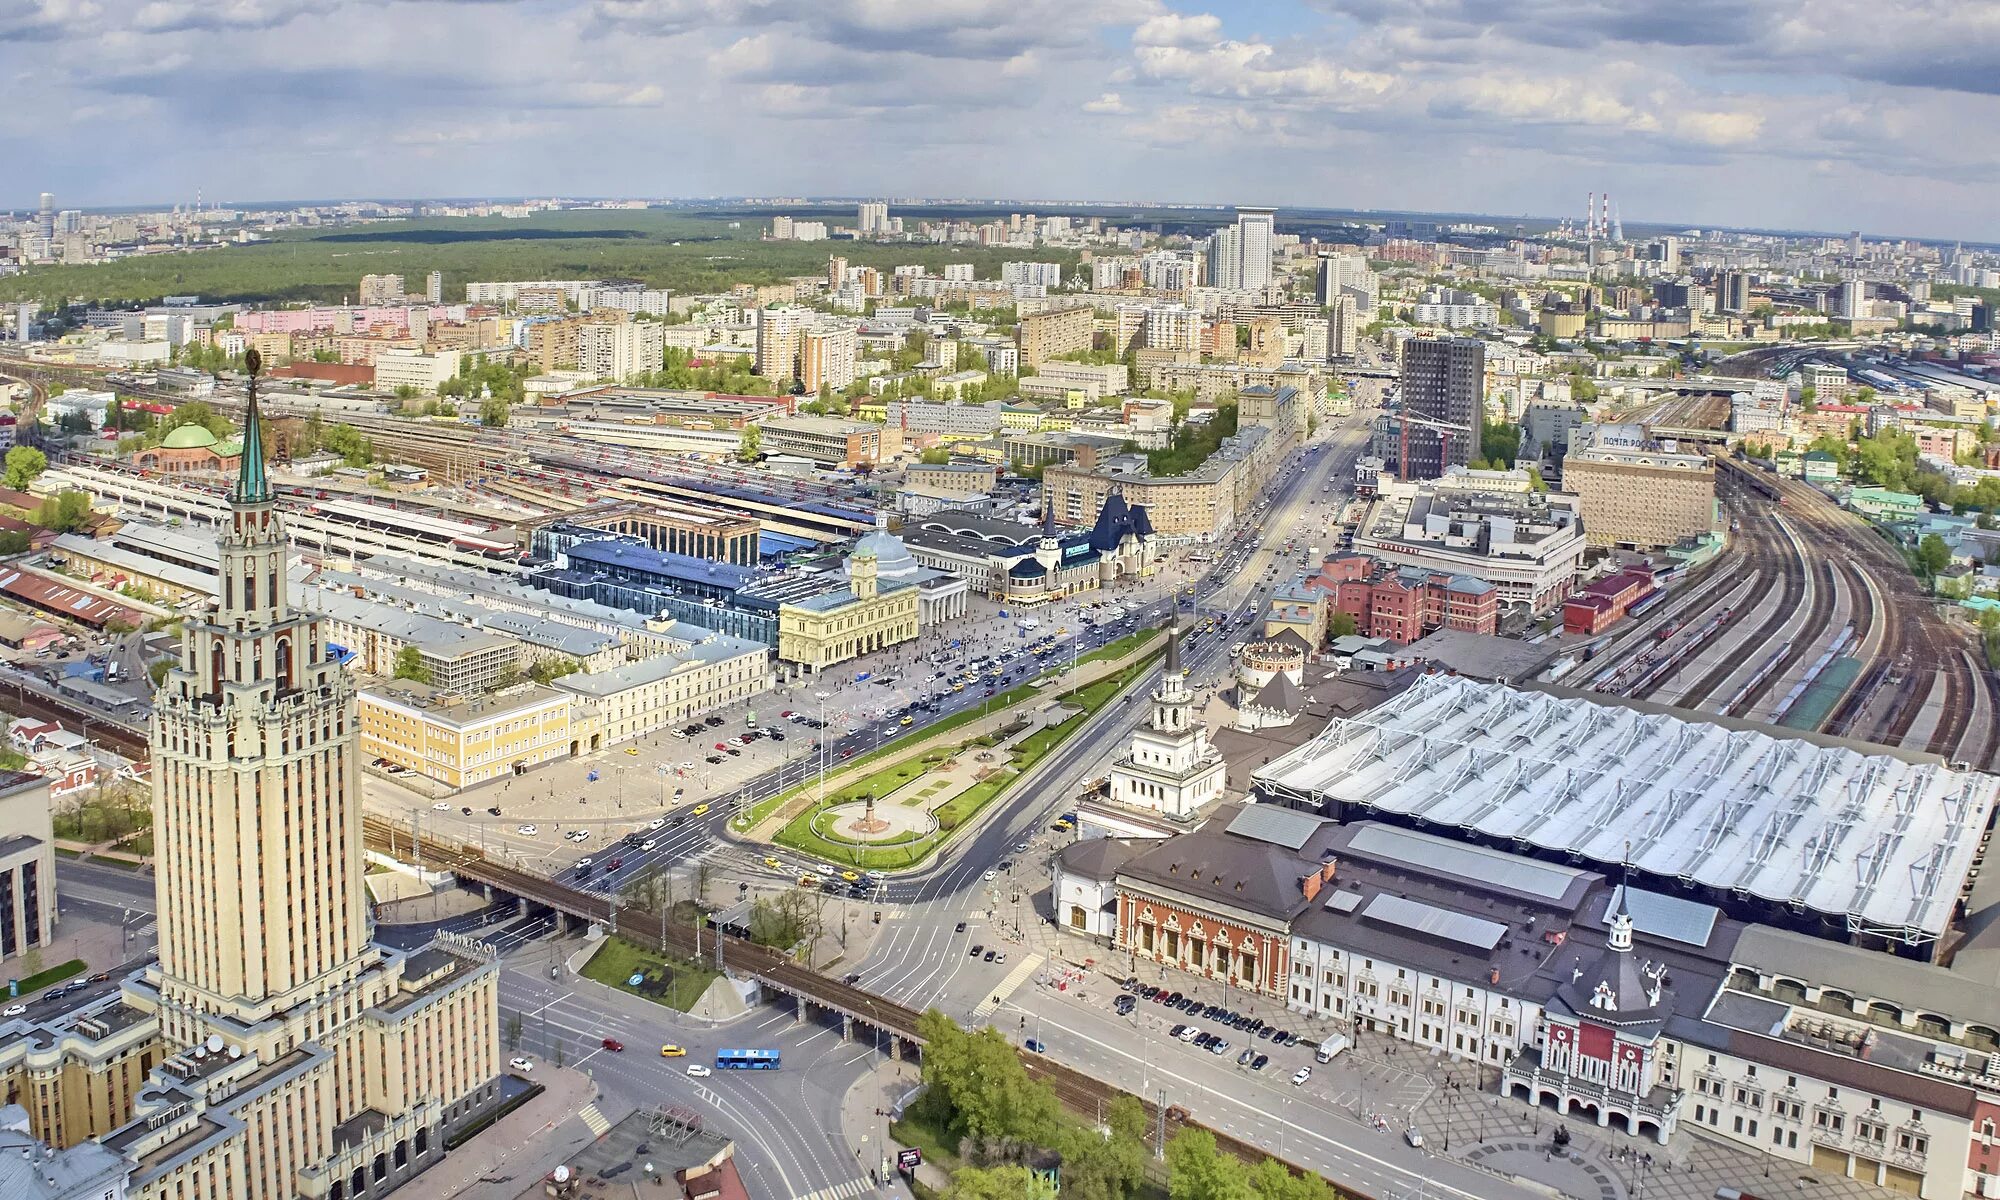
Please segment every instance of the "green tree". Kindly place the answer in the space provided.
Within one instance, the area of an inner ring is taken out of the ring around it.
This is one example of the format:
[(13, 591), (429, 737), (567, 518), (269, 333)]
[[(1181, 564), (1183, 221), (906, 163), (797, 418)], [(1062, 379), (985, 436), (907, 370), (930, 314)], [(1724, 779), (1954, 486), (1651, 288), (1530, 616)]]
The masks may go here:
[(949, 450), (943, 447), (934, 447), (923, 451), (920, 457), (920, 462), (925, 465), (944, 465), (949, 463), (951, 456)]
[(7, 451), (4, 459), (6, 487), (15, 490), (22, 490), (47, 469), (47, 457), (43, 451), (34, 447), (17, 445)]
[(541, 657), (529, 665), (526, 673), (527, 677), (536, 683), (546, 685), (554, 680), (581, 671), (583, 666), (582, 661), (566, 656)]
[(511, 407), (506, 399), (496, 396), (490, 396), (480, 401), (479, 415), (482, 426), (489, 428), (504, 428), (510, 420)]
[(1495, 469), (1506, 469), (1514, 466), (1519, 455), (1521, 432), (1519, 426), (1507, 421), (1491, 422), (1482, 421), (1480, 445), (1484, 455)]
[(88, 493), (73, 490), (59, 493), (44, 500), (36, 509), (31, 518), (32, 524), (60, 533), (76, 532), (89, 520), (92, 511), (93, 499)]
[(523, 1030), (523, 1015), (517, 1011), (509, 1014), (504, 1026), (504, 1035), (507, 1047), (510, 1052), (518, 1050)]
[(351, 467), (362, 467), (374, 462), (375, 452), (371, 441), (359, 433), (352, 425), (335, 424), (325, 428), (320, 437), (322, 447), (329, 452), (340, 455), (345, 465)]
[(421, 683), (428, 684), (432, 682), (432, 672), (423, 662), (420, 649), (413, 645), (405, 645), (395, 655), (393, 673), (394, 678), (410, 680)]
[(1924, 535), (1917, 546), (1916, 553), (1917, 565), (1924, 575), (1933, 577), (1950, 565), (1952, 558), (1950, 548), (1940, 536), (1934, 533)]
[(956, 1133), (990, 1145), (1024, 1144), (1049, 1145), (1058, 1126), (1058, 1104), (1048, 1085), (1029, 1079), (1017, 1051), (990, 1025), (969, 1033), (933, 1008), (919, 1017), (919, 1031), (927, 1045), (922, 1075), (927, 1087), (922, 1101), (939, 1123)]
[(156, 689), (162, 685), (167, 674), (175, 664), (171, 658), (162, 658), (148, 665), (148, 672), (152, 685)]
[(1260, 1200), (1336, 1200), (1336, 1194), (1324, 1178), (1313, 1174), (1295, 1175), (1278, 1159), (1266, 1158), (1261, 1160), (1249, 1170), (1249, 1186)]
[(741, 429), (737, 454), (739, 461), (747, 463), (755, 461), (761, 453), (762, 438), (760, 426), (754, 423), (748, 423)]
[(1329, 638), (1337, 638), (1351, 636), (1358, 632), (1358, 626), (1354, 616), (1345, 612), (1334, 612), (1329, 624)]
[(1169, 1171), (1169, 1200), (1257, 1200), (1241, 1162), (1220, 1152), (1212, 1132), (1189, 1126), (1181, 1130), (1167, 1144), (1166, 1155)]

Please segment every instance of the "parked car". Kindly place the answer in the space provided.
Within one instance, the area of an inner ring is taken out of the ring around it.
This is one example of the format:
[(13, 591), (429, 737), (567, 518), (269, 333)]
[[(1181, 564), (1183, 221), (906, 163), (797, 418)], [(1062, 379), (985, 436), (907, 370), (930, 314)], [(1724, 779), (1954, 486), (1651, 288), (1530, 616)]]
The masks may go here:
[(517, 1056), (509, 1060), (508, 1067), (516, 1072), (532, 1072), (533, 1064), (527, 1057)]
[(1296, 1086), (1304, 1084), (1311, 1078), (1312, 1070), (1310, 1066), (1306, 1066), (1298, 1069), (1291, 1078), (1292, 1085)]

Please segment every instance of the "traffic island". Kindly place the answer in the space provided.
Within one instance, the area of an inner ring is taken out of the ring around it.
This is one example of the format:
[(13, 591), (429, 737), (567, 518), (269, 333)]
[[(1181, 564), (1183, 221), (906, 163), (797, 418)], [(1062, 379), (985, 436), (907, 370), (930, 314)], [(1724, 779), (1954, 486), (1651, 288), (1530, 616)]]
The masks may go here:
[(818, 781), (801, 785), (774, 806), (784, 822), (763, 839), (855, 871), (905, 869), (919, 865), (943, 847), (1109, 703), (1152, 671), (1157, 655), (1154, 630), (1133, 636), (1131, 648), (1087, 674), (1080, 669), (1056, 697), (1053, 687), (1025, 687), (1027, 694), (1009, 707), (963, 729), (962, 740), (941, 738), (942, 724), (903, 747), (889, 746), (869, 771), (859, 766), (828, 777), (824, 793)]
[[(729, 833), (744, 840), (787, 845), (825, 856), (848, 858), (845, 845), (901, 849), (862, 866), (880, 870), (914, 865), (936, 849), (1004, 786), (1087, 722), (1089, 718), (1146, 673), (1160, 653), (1161, 629), (1133, 633), (1078, 659), (1074, 665), (1011, 688), (987, 705), (958, 713), (841, 764), (821, 778), (806, 780), (754, 805), (731, 820)], [(964, 755), (997, 749), (1000, 742), (1021, 731), (1026, 733), (1001, 769), (946, 797), (944, 780)], [(868, 839), (816, 826), (815, 818), (840, 804), (863, 806), (872, 798), (876, 803), (876, 817), (890, 822), (890, 828)], [(891, 806), (918, 808), (930, 813), (938, 827), (921, 837), (886, 811)], [(1033, 712), (1047, 708), (1054, 701), (1075, 712), (1057, 723), (1035, 727), (1022, 724)], [(801, 845), (808, 839), (828, 845)]]

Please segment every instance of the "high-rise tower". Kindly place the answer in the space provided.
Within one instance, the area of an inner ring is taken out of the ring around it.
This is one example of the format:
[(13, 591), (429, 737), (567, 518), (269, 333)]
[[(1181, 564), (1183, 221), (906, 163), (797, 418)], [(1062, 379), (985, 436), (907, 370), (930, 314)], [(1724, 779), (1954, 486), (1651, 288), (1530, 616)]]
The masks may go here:
[(220, 542), (220, 604), (210, 619), (188, 624), (180, 662), (165, 680), (154, 706), (155, 827), (166, 836), (157, 848), (164, 1033), (178, 1042), (200, 1041), (209, 1016), (254, 1022), (336, 992), (353, 980), (366, 945), (359, 779), (351, 727), (355, 724), (353, 684), (328, 652), (320, 618), (290, 609), (287, 596), (287, 543), (265, 472), (260, 417), (253, 388), (244, 426), (240, 472)]

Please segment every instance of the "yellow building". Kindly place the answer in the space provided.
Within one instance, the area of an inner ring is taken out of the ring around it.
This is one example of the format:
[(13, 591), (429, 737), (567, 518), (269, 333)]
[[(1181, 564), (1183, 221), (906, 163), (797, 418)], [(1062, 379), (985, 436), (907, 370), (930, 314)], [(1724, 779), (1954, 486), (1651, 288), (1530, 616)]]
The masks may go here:
[(516, 769), (603, 747), (601, 731), (581, 734), (573, 727), (571, 694), (535, 684), (522, 684), (485, 697), (468, 699), (417, 683), (401, 680), (362, 690), (359, 703), (362, 753), (371, 760), (380, 758), (436, 780), (454, 789), (505, 776)]
[(849, 560), (849, 587), (780, 606), (778, 657), (815, 674), (860, 655), (915, 639), (919, 628), (919, 589), (911, 585), (878, 591), (878, 562), (865, 537)]
[(1026, 432), (1034, 432), (1043, 428), (1044, 412), (1039, 408), (1021, 405), (1004, 405), (1001, 410), (1001, 425), (1002, 429)]

